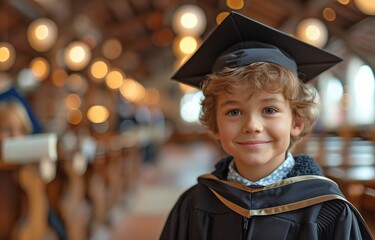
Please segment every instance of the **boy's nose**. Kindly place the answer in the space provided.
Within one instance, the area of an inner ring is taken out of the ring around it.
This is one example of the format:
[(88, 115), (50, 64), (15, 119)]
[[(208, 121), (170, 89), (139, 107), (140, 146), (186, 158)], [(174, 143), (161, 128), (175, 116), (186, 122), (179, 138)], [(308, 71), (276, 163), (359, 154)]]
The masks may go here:
[(244, 125), (243, 130), (245, 133), (253, 133), (262, 132), (263, 130), (263, 126), (262, 122), (258, 117), (254, 116), (249, 116), (245, 121)]

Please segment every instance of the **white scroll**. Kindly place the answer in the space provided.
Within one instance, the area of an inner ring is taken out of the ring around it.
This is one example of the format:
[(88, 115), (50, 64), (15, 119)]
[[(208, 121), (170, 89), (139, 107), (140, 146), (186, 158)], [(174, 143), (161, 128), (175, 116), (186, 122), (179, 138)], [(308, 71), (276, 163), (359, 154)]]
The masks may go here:
[(25, 163), (39, 162), (43, 159), (48, 159), (54, 162), (57, 160), (57, 135), (54, 133), (44, 133), (42, 134), (38, 134), (30, 135), (20, 138), (10, 138), (4, 139), (2, 147), (2, 158), (4, 162), (8, 163), (27, 164)]

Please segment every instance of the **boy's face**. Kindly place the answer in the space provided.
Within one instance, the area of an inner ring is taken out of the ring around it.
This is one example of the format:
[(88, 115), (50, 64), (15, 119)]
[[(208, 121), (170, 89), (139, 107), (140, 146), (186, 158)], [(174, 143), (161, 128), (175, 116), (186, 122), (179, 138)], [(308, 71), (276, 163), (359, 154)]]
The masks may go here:
[(290, 140), (290, 136), (298, 136), (301, 132), (303, 128), (303, 123), (294, 123), (289, 102), (284, 99), (283, 95), (279, 93), (275, 94), (264, 91), (255, 94), (250, 98), (247, 90), (239, 90), (231, 93), (222, 93), (217, 100), (216, 113), (218, 131), (215, 135), (220, 142), (223, 148), (229, 155), (233, 156), (238, 172), (244, 177), (250, 180), (255, 181), (260, 179), (268, 175), (273, 171), (285, 160), (286, 152), (289, 146)]

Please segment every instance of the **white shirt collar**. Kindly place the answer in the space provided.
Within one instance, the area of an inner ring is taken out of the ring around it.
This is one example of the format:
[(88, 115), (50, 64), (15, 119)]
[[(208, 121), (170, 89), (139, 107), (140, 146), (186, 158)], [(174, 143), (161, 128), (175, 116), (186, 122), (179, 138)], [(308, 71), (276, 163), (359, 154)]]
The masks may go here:
[(232, 161), (229, 165), (229, 169), (227, 179), (228, 181), (237, 182), (243, 184), (247, 186), (253, 185), (266, 186), (280, 181), (285, 177), (286, 177), (293, 167), (295, 163), (295, 161), (291, 153), (287, 151), (287, 157), (283, 163), (269, 175), (255, 182), (253, 182), (241, 176), (237, 171), (233, 159)]

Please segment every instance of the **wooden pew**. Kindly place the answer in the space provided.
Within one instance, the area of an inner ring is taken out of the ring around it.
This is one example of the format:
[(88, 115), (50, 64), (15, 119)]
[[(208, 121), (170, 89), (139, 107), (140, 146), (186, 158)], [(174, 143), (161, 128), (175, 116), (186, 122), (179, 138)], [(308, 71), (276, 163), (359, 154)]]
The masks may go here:
[(368, 166), (375, 165), (375, 151), (374, 142), (358, 138), (349, 139), (336, 136), (327, 136), (323, 135), (321, 136), (311, 136), (306, 138), (293, 149), (293, 153), (296, 154), (304, 153), (314, 157), (319, 165), (323, 168), (337, 167)]
[(373, 187), (366, 187), (362, 196), (361, 201), (361, 210), (366, 211), (371, 211), (375, 223), (375, 185), (371, 186)]
[(25, 208), (26, 200), (25, 192), (22, 189), (19, 184), (19, 166), (13, 165), (5, 164), (0, 160), (0, 213), (0, 239), (9, 239), (11, 240), (16, 239), (17, 234), (16, 231), (16, 226)]
[(314, 157), (323, 170), (325, 175), (337, 182), (340, 188), (345, 195), (356, 207), (360, 206), (361, 197), (367, 184), (373, 184), (375, 181), (375, 151), (374, 142), (364, 139), (356, 137), (347, 137), (328, 135), (322, 135), (320, 136), (312, 136), (308, 138), (297, 147), (296, 152), (302, 153), (303, 152)]
[(373, 235), (375, 236), (375, 186), (366, 186), (366, 187), (363, 194), (361, 198), (360, 210), (368, 225), (371, 230)]
[(137, 140), (125, 135), (113, 135), (103, 143), (106, 153), (102, 163), (102, 179), (105, 183), (107, 192), (105, 201), (107, 210), (106, 222), (110, 227), (123, 217), (123, 213), (126, 203), (126, 197), (129, 193), (129, 191), (134, 185), (137, 182), (139, 174), (139, 166), (142, 162)]
[[(34, 240), (41, 239), (58, 239), (59, 236), (64, 237), (64, 230), (51, 207), (48, 197), (46, 189), (47, 184), (55, 178), (57, 154), (55, 148), (58, 137), (53, 134), (40, 134), (17, 139), (15, 138), (8, 138), (4, 140), (2, 147), (2, 158), (0, 161), (1, 169), (7, 168), (11, 168), (13, 172), (13, 180), (5, 179), (9, 183), (11, 183), (10, 187), (14, 188), (11, 192), (9, 188), (0, 189), (4, 191), (1, 197), (7, 200), (5, 202), (14, 200), (12, 207), (17, 210), (13, 214), (8, 212), (10, 219), (5, 225), (9, 228), (6, 239)], [(22, 189), (15, 194), (14, 190)], [(6, 215), (7, 211), (1, 211)], [(52, 218), (55, 222), (51, 222)]]
[(92, 217), (90, 223), (89, 236), (95, 239), (100, 239), (100, 237), (106, 238), (110, 235), (107, 215), (109, 207), (108, 200), (108, 189), (107, 168), (106, 164), (107, 152), (104, 145), (100, 144), (94, 160), (89, 166), (88, 171), (87, 179), (88, 183), (88, 198), (91, 203), (92, 207)]
[(83, 155), (79, 152), (75, 152), (72, 157), (71, 154), (69, 158), (62, 161), (62, 164), (67, 177), (66, 187), (63, 195), (61, 201), (61, 210), (62, 216), (64, 221), (68, 240), (74, 240), (89, 239), (89, 233), (88, 229), (91, 215), (91, 207), (86, 197), (86, 188), (84, 176), (85, 170), (83, 165), (86, 160)]
[(57, 240), (58, 238), (56, 232), (52, 230), (48, 223), (48, 209), (49, 205), (45, 189), (45, 184), (39, 173), (38, 166), (32, 165), (27, 165), (21, 167), (19, 175), (19, 182), (22, 188), (26, 192), (27, 200), (27, 209), (26, 213), (19, 226), (16, 235), (16, 239), (23, 240)]
[(362, 194), (363, 194), (365, 189), (365, 185), (375, 185), (375, 166), (355, 166), (351, 167), (335, 167), (326, 169), (325, 172), (326, 176), (337, 182), (340, 188), (343, 193), (352, 204), (358, 208), (360, 208), (360, 203)]

